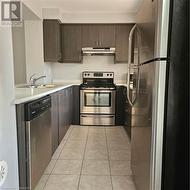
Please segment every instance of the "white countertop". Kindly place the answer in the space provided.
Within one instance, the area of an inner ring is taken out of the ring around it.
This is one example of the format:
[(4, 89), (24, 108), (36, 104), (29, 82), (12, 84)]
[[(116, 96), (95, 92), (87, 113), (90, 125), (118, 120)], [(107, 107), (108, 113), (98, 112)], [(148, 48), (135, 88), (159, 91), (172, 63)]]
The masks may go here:
[(54, 87), (50, 88), (21, 88), (19, 87), (15, 88), (15, 92), (16, 96), (15, 97), (14, 104), (19, 104), (27, 102), (38, 99), (42, 97), (53, 93), (64, 89), (74, 85), (76, 84), (58, 84)]
[[(15, 97), (14, 104), (19, 104), (24, 103), (38, 99), (42, 97), (53, 93), (64, 89), (70, 87), (74, 85), (80, 85), (78, 84), (68, 84), (64, 83), (66, 84), (56, 84), (56, 86), (51, 88), (23, 88), (17, 87), (15, 88), (15, 92), (16, 96)], [(126, 84), (115, 84), (118, 86), (126, 86)]]

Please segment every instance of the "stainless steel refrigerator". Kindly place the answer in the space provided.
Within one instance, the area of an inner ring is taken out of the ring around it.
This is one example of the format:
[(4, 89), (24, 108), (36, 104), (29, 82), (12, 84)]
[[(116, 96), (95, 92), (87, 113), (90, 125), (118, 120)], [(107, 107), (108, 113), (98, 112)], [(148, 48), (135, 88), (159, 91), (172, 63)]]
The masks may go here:
[[(129, 103), (132, 107), (131, 130), (131, 144), (132, 156), (131, 161), (134, 178), (137, 190), (161, 190), (188, 189), (187, 166), (188, 168), (188, 137), (189, 121), (187, 116), (188, 110), (188, 71), (189, 60), (188, 43), (189, 36), (188, 27), (188, 0), (144, 0), (137, 16), (137, 23), (132, 29), (129, 37), (128, 80), (127, 84), (128, 88), (127, 95)], [(181, 153), (181, 159), (184, 163), (180, 163), (180, 157), (179, 153)], [(181, 112), (185, 111), (182, 115)]]

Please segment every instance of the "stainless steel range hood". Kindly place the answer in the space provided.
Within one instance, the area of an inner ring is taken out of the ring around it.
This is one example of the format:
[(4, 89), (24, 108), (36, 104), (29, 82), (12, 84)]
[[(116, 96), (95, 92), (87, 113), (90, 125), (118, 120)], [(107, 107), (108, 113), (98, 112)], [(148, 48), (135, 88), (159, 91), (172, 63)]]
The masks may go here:
[(108, 55), (112, 56), (110, 55), (115, 55), (115, 48), (111, 47), (101, 48), (85, 47), (86, 48), (82, 48), (82, 51), (83, 55), (92, 56), (99, 55), (103, 56), (101, 55)]

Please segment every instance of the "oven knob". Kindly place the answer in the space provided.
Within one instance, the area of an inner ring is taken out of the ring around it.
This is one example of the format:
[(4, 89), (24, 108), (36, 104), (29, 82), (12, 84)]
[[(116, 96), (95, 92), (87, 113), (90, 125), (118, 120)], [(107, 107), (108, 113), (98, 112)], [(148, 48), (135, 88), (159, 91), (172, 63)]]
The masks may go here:
[(90, 76), (90, 74), (87, 75)]
[(109, 74), (106, 75), (109, 76)]
[(112, 74), (109, 75), (112, 76)]

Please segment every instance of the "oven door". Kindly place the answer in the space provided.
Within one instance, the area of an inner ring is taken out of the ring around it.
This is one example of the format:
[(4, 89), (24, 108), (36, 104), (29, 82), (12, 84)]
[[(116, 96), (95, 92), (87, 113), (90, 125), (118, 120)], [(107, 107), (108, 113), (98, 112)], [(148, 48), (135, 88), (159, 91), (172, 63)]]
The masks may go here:
[(92, 114), (115, 114), (115, 90), (106, 90), (102, 89), (94, 90), (90, 89), (80, 90), (80, 113), (85, 114), (83, 113)]

